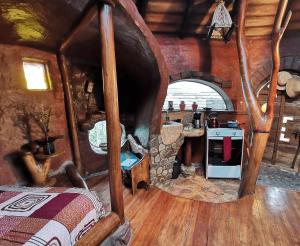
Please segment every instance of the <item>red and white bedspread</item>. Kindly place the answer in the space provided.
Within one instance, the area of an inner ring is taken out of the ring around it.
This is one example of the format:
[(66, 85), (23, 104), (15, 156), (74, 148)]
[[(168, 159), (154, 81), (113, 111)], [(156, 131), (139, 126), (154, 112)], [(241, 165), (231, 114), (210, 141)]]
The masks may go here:
[(102, 205), (97, 196), (87, 190), (75, 188), (35, 188), (8, 186), (0, 186), (0, 245), (10, 246), (13, 245), (39, 246), (46, 245), (53, 246), (64, 245), (68, 246), (72, 245), (96, 222), (106, 214)]

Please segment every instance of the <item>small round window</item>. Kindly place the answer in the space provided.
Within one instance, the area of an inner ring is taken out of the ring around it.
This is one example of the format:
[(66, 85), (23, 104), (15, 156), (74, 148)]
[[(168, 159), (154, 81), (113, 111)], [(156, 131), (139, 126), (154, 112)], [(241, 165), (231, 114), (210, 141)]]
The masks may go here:
[(105, 154), (107, 151), (107, 142), (106, 125), (106, 121), (101, 121), (96, 123), (93, 129), (89, 130), (89, 132), (88, 136), (90, 145), (93, 151), (98, 154)]
[[(89, 130), (88, 135), (89, 142), (92, 150), (97, 154), (106, 154), (107, 152), (107, 138), (106, 125), (106, 121), (100, 121), (95, 124), (93, 129)], [(125, 144), (126, 140), (126, 136), (125, 127), (121, 124), (122, 133), (121, 138), (121, 146), (123, 146)]]

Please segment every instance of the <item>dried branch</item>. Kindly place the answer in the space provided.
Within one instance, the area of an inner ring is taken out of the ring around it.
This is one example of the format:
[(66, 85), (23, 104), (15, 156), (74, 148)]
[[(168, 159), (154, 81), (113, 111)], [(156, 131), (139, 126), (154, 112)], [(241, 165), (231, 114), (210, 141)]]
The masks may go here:
[(51, 107), (45, 107), (42, 103), (38, 111), (31, 112), (31, 114), (33, 118), (36, 122), (43, 132), (46, 138), (48, 136), (49, 128), (49, 124), (51, 116)]

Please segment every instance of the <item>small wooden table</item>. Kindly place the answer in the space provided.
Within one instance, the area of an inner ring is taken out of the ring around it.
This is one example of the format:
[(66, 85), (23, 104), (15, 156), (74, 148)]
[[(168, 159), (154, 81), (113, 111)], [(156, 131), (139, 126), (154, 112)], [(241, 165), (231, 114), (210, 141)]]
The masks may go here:
[(183, 130), (182, 134), (183, 134), (185, 138), (184, 143), (185, 141), (185, 148), (184, 165), (187, 166), (191, 166), (192, 148), (192, 138), (200, 137), (204, 135), (204, 128), (196, 129), (194, 128), (190, 130)]

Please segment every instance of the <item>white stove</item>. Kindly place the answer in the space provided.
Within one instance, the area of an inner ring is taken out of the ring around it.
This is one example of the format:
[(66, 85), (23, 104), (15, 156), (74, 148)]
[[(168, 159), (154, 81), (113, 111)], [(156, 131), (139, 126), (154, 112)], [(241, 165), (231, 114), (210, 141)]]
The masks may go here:
[[(227, 128), (229, 127), (221, 128), (212, 128), (206, 127), (206, 178), (236, 178), (241, 179), (242, 164), (243, 154), (244, 130), (240, 128)], [(230, 137), (231, 141), (231, 157), (228, 161), (224, 161), (224, 145), (223, 143), (224, 137)]]

